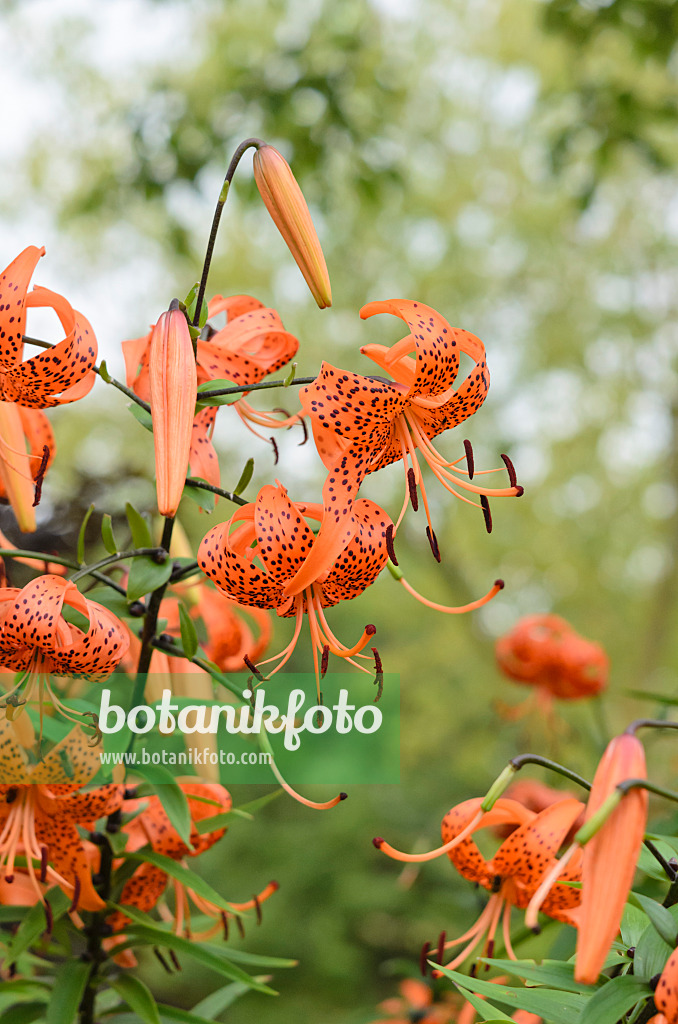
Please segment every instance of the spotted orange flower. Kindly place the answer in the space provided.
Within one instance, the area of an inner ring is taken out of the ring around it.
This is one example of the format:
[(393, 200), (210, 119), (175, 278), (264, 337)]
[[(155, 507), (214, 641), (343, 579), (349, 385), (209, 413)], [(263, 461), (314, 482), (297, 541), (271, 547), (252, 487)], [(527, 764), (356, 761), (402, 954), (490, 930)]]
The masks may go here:
[(433, 990), (425, 982), (409, 978), (402, 981), (399, 986), (400, 995), (383, 1001), (379, 1005), (379, 1009), (388, 1016), (373, 1022), (373, 1024), (410, 1024), (415, 1021), (419, 1024), (451, 1024), (458, 1019), (457, 999), (449, 992), (443, 993), (443, 1001), (436, 1001)]
[[(624, 908), (632, 883), (647, 823), (648, 795), (646, 790), (635, 788), (626, 793), (601, 827), (584, 846), (582, 883), (581, 925), (577, 941), (575, 979), (586, 984), (595, 983), (618, 931)], [(624, 779), (646, 778), (645, 753), (640, 741), (633, 733), (626, 733), (611, 740), (596, 770), (586, 809), (586, 823), (593, 817)]]
[[(574, 795), (566, 790), (555, 789), (540, 781), (526, 778), (519, 779), (510, 785), (505, 792), (504, 796), (520, 803), (531, 811), (538, 813), (555, 803), (566, 798), (570, 798)], [(575, 821), (570, 830), (564, 838), (563, 842), (565, 846), (573, 839), (576, 832), (583, 823), (584, 817), (584, 811)], [(507, 825), (495, 827), (496, 834), (504, 838), (510, 834), (516, 826)]]
[[(75, 401), (88, 393), (94, 382), (93, 368), (97, 353), (97, 342), (91, 326), (82, 314), (74, 310), (64, 297), (48, 289), (36, 286), (31, 292), (26, 292), (38, 261), (46, 250), (29, 245), (0, 275), (0, 400), (34, 408), (44, 408)], [(65, 333), (64, 339), (52, 347), (22, 362), (26, 317), (26, 309), (39, 307), (54, 309)]]
[[(222, 838), (226, 831), (225, 827), (200, 834), (195, 824), (231, 810), (232, 802), (229, 792), (220, 784), (180, 783), (186, 796), (192, 821), (190, 850), (172, 826), (157, 796), (126, 801), (124, 811), (139, 814), (123, 828), (128, 837), (126, 848), (128, 852), (135, 852), (149, 843), (154, 852), (180, 862), (187, 857), (195, 857), (209, 849)], [(271, 882), (256, 896), (242, 903), (230, 903), (230, 912), (219, 908), (173, 878), (175, 902), (174, 914), (164, 906), (159, 908), (162, 917), (174, 921), (174, 932), (190, 938), (206, 939), (227, 928), (229, 919), (247, 910), (254, 909), (259, 916), (259, 906), (278, 889), (277, 883)], [(163, 895), (170, 880), (166, 873), (153, 864), (143, 863), (125, 884), (119, 902), (122, 907), (129, 906), (147, 913), (156, 906)], [(217, 919), (215, 924), (202, 933), (192, 933), (190, 923), (190, 909), (189, 899), (200, 913)], [(128, 924), (130, 919), (122, 912), (118, 911), (108, 919), (113, 931), (118, 932)]]
[[(324, 540), (338, 553), (343, 547), (352, 511), (352, 504), (364, 476), (401, 459), (406, 475), (405, 499), (395, 529), (399, 526), (409, 501), (416, 510), (420, 491), (428, 523), (427, 532), (434, 555), (440, 560), (418, 457), (423, 459), (448, 492), (474, 504), (468, 494), (480, 500), (488, 529), (491, 525), (488, 498), (494, 496), (514, 496), (522, 494), (512, 465), (506, 456), (510, 487), (489, 488), (472, 481), (476, 474), (470, 444), (465, 445), (465, 455), (449, 462), (434, 448), (431, 438), (462, 423), (479, 409), (490, 385), (482, 341), (462, 329), (452, 328), (440, 314), (424, 304), (403, 300), (368, 303), (360, 312), (362, 319), (386, 311), (405, 321), (411, 333), (390, 348), (379, 345), (366, 345), (360, 350), (393, 378), (367, 377), (323, 363), (317, 381), (300, 391), (301, 405), (310, 418), (317, 450), (329, 473), (322, 496), (327, 513), (321, 532)], [(471, 357), (475, 365), (466, 378), (456, 387), (460, 352)], [(316, 570), (316, 559), (310, 558), (294, 583), (303, 587)]]
[[(461, 875), (490, 891), (490, 899), (475, 924), (459, 938), (449, 941), (441, 936), (436, 957), (442, 964), (445, 950), (465, 943), (463, 950), (444, 966), (453, 969), (460, 965), (486, 936), (485, 955), (492, 957), (496, 932), (501, 920), (504, 944), (508, 957), (515, 959), (510, 939), (511, 907), (526, 909), (542, 881), (558, 862), (556, 857), (566, 835), (584, 807), (575, 799), (563, 799), (536, 814), (515, 800), (499, 798), (490, 811), (481, 812), (482, 798), (475, 798), (464, 802), (451, 809), (442, 821), (443, 845), (436, 850), (422, 854), (406, 854), (393, 848), (381, 838), (374, 839), (374, 845), (393, 859), (408, 862), (426, 861), (446, 853)], [(581, 880), (581, 855), (572, 856), (540, 907), (551, 918), (576, 926), (579, 918), (580, 890), (564, 883)], [(484, 858), (472, 837), (477, 830), (505, 825), (516, 826), (491, 859)]]
[(606, 687), (609, 673), (609, 661), (603, 647), (583, 637), (563, 618), (548, 613), (522, 617), (509, 633), (497, 641), (495, 652), (498, 664), (502, 672), (514, 681), (535, 687), (549, 698), (573, 700), (594, 695)]
[(678, 948), (670, 956), (662, 972), (655, 990), (654, 1001), (657, 1008), (661, 1013), (655, 1024), (674, 1024), (678, 1024)]
[(41, 410), (25, 408), (11, 402), (0, 402), (0, 501), (9, 502), (22, 532), (34, 532), (36, 527), (34, 507), (39, 503), (42, 480), (47, 469), (53, 460), (55, 452), (54, 436), (48, 419)]
[(257, 663), (268, 647), (272, 634), (272, 622), (269, 612), (254, 606), (245, 607), (209, 586), (206, 581), (198, 587), (197, 601), (191, 609), (191, 616), (204, 624), (208, 637), (203, 647), (207, 658), (225, 672), (237, 671), (243, 668), (243, 659), (246, 654), (252, 662)]
[[(226, 379), (239, 386), (259, 383), (265, 376), (278, 370), (292, 359), (298, 350), (298, 340), (285, 330), (277, 312), (248, 295), (225, 297), (217, 294), (208, 304), (209, 318), (225, 313), (227, 323), (219, 330), (208, 323), (197, 343), (197, 368), (199, 385), (215, 379)], [(211, 407), (202, 410), (194, 419), (189, 462), (192, 475), (201, 477), (216, 486), (220, 483), (218, 461), (211, 439), (217, 408)], [(146, 402), (150, 399), (149, 376), (149, 335), (123, 342), (127, 384)], [(232, 405), (249, 429), (288, 427), (299, 421), (299, 415), (288, 416), (283, 410), (282, 418), (255, 410), (244, 396)]]
[[(0, 588), (0, 666), (21, 673), (20, 682), (2, 696), (2, 706), (8, 709), (31, 700), (35, 689), (44, 687), (53, 703), (65, 717), (72, 719), (74, 712), (63, 705), (50, 680), (50, 674), (61, 676), (80, 675), (95, 681), (103, 680), (112, 672), (126, 651), (129, 643), (128, 632), (109, 610), (81, 595), (73, 583), (55, 575), (42, 575), (22, 588)], [(63, 618), (64, 605), (82, 616), (90, 623), (87, 632)]]
[(14, 882), (16, 857), (23, 857), (26, 863), (25, 874), (20, 883), (22, 893), (30, 885), (35, 899), (45, 903), (44, 890), (55, 883), (73, 899), (71, 909), (102, 910), (105, 904), (93, 888), (89, 854), (76, 826), (92, 831), (98, 818), (109, 815), (122, 805), (124, 788), (113, 784), (88, 791), (82, 788), (92, 779), (101, 766), (99, 756), (89, 745), (88, 736), (77, 726), (36, 764), (29, 764), (24, 749), (16, 740), (12, 722), (0, 718), (0, 875), (4, 882), (4, 890)]
[[(292, 502), (281, 484), (263, 486), (254, 502), (242, 507), (226, 522), (210, 530), (201, 542), (197, 557), (201, 569), (223, 592), (243, 605), (276, 610), (279, 616), (296, 618), (293, 639), (281, 653), (260, 664), (278, 663), (269, 675), (280, 670), (291, 656), (300, 634), (304, 613), (308, 616), (319, 697), (319, 679), (326, 669), (329, 653), (340, 657), (361, 668), (353, 659), (368, 644), (376, 629), (368, 624), (357, 644), (349, 648), (335, 637), (325, 617), (324, 609), (359, 596), (375, 579), (387, 561), (386, 533), (392, 521), (373, 501), (361, 500), (353, 505), (352, 537), (338, 556), (326, 548), (322, 538), (323, 508), (318, 505)], [(302, 587), (296, 587), (295, 582), (304, 563), (319, 550), (321, 555), (317, 574)], [(321, 532), (315, 536), (308, 522), (321, 522)]]

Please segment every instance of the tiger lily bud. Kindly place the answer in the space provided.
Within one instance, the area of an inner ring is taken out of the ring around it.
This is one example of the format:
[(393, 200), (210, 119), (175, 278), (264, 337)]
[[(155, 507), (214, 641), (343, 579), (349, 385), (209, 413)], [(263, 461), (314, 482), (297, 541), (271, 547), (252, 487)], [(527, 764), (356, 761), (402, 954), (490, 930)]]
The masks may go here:
[(670, 956), (662, 972), (654, 994), (654, 1001), (657, 1008), (661, 1012), (654, 1020), (659, 1024), (678, 1024), (678, 948)]
[(149, 360), (150, 405), (153, 420), (157, 497), (159, 511), (163, 516), (174, 517), (180, 502), (187, 473), (197, 390), (197, 375), (195, 359), (189, 328), (184, 314), (173, 302), (168, 312), (162, 314), (152, 331)]
[[(647, 821), (648, 795), (644, 789), (634, 788), (624, 794), (602, 825), (584, 847), (581, 910), (577, 943), (575, 977), (577, 981), (587, 984), (595, 983), (619, 929), (625, 903), (631, 887)], [(646, 778), (645, 750), (635, 735), (627, 733), (616, 737), (610, 742), (597, 768), (586, 810), (585, 822), (589, 822), (614, 793), (619, 783), (632, 778)], [(586, 823), (578, 835), (586, 831)]]
[(253, 160), (255, 182), (263, 201), (301, 271), (318, 306), (324, 308), (331, 306), (332, 301), (329, 277), (324, 256), (303, 194), (286, 160), (274, 147), (265, 144), (256, 150)]

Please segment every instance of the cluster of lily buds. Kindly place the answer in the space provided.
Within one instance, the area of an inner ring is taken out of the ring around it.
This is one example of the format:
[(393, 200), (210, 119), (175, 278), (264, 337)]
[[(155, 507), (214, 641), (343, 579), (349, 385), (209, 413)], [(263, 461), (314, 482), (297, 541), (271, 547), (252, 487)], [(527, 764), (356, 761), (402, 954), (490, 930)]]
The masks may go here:
[[(34, 507), (39, 502), (43, 477), (54, 456), (55, 448), (51, 427), (42, 409), (74, 401), (85, 396), (93, 386), (97, 343), (91, 326), (82, 314), (74, 310), (64, 297), (48, 289), (37, 286), (28, 292), (30, 281), (39, 259), (45, 252), (44, 248), (29, 245), (0, 275), (0, 499), (10, 503), (22, 532), (33, 532), (36, 527)], [(60, 321), (65, 337), (48, 350), (23, 361), (27, 308), (52, 308)]]

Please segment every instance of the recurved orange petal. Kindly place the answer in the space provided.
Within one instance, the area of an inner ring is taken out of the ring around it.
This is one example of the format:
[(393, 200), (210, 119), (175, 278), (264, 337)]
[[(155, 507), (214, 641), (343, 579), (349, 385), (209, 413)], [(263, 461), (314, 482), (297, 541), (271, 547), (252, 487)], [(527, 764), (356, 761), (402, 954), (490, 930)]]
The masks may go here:
[(44, 247), (28, 246), (0, 275), (0, 369), (9, 370), (20, 363), (23, 353), (23, 337), (25, 333), (26, 316), (25, 311), (25, 301), (27, 289), (38, 261), (45, 253)]

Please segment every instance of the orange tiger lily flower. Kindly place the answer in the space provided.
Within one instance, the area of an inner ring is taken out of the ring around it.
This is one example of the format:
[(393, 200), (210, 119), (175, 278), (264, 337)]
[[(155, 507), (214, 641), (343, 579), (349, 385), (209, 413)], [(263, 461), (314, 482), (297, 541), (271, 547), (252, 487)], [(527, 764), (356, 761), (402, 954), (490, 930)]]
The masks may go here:
[[(154, 852), (181, 862), (188, 856), (195, 857), (209, 849), (222, 838), (226, 831), (224, 827), (200, 835), (195, 824), (228, 811), (232, 805), (231, 794), (220, 784), (180, 783), (187, 799), (192, 823), (190, 838), (192, 849), (188, 848), (171, 824), (157, 796), (125, 802), (125, 811), (141, 811), (124, 829), (128, 836), (126, 851), (135, 852), (149, 843)], [(189, 938), (206, 939), (227, 928), (228, 920), (249, 909), (259, 910), (260, 905), (278, 889), (277, 883), (271, 882), (256, 896), (242, 903), (230, 903), (231, 910), (225, 912), (173, 878), (175, 908), (173, 915), (167, 908), (160, 908), (161, 915), (167, 920), (173, 920), (175, 933)], [(155, 865), (144, 863), (125, 884), (119, 902), (121, 906), (130, 906), (147, 913), (156, 906), (167, 888), (169, 876)], [(218, 923), (201, 933), (191, 933), (189, 896), (191, 902), (200, 913), (216, 918)], [(119, 933), (131, 920), (119, 910), (107, 919), (113, 930)]]
[(105, 905), (93, 887), (89, 854), (76, 826), (92, 831), (98, 818), (109, 815), (123, 804), (124, 788), (111, 783), (90, 791), (82, 790), (100, 768), (99, 755), (89, 745), (89, 739), (81, 729), (75, 728), (36, 764), (29, 765), (23, 749), (16, 739), (11, 722), (0, 718), (0, 871), (5, 887), (13, 885), (16, 857), (25, 857), (27, 878), (22, 878), (21, 891), (25, 896), (27, 885), (33, 889), (34, 899), (45, 904), (44, 893), (46, 886), (56, 885), (73, 898), (71, 909), (101, 910)]
[[(632, 883), (646, 827), (648, 808), (648, 795), (646, 790), (635, 788), (626, 793), (601, 827), (584, 846), (582, 888), (581, 925), (577, 941), (575, 979), (586, 984), (595, 984), (611, 946), (618, 933), (624, 908)], [(642, 744), (634, 734), (625, 733), (610, 742), (597, 768), (586, 809), (586, 823), (596, 814), (622, 781), (633, 778), (646, 778), (645, 754)]]
[[(46, 288), (38, 287), (27, 293), (29, 283), (38, 261), (46, 250), (29, 245), (0, 275), (0, 400), (34, 408), (44, 408), (71, 402), (81, 398), (89, 392), (94, 382), (93, 368), (97, 353), (97, 342), (91, 326), (84, 316), (73, 309), (64, 297)], [(66, 337), (50, 348), (22, 362), (26, 315), (26, 308), (51, 308), (56, 312)]]
[[(424, 304), (403, 300), (369, 303), (360, 310), (362, 319), (386, 311), (405, 321), (411, 333), (390, 348), (379, 345), (366, 345), (360, 350), (394, 378), (368, 377), (323, 363), (317, 381), (300, 391), (301, 405), (310, 419), (318, 452), (329, 473), (322, 496), (328, 514), (321, 533), (337, 553), (342, 549), (350, 520), (353, 501), (364, 476), (402, 459), (406, 480), (405, 500), (395, 528), (399, 525), (409, 501), (417, 509), (420, 490), (428, 523), (427, 533), (435, 557), (440, 558), (418, 459), (420, 455), (448, 492), (474, 504), (462, 491), (480, 498), (488, 529), (491, 525), (488, 497), (521, 495), (512, 464), (505, 458), (511, 486), (492, 489), (471, 481), (475, 474), (471, 448), (467, 443), (465, 455), (451, 462), (444, 459), (432, 445), (431, 438), (460, 424), (479, 409), (490, 387), (484, 347), (478, 338), (460, 329), (452, 328), (440, 314)], [(460, 351), (470, 356), (475, 364), (468, 376), (455, 389)], [(314, 559), (309, 559), (294, 584), (304, 585), (316, 568)], [(464, 460), (468, 468), (458, 466)]]
[(660, 1013), (657, 1018), (651, 1018), (658, 1024), (678, 1024), (678, 948), (670, 956), (660, 976), (654, 995), (654, 1002)]
[(36, 527), (34, 507), (38, 504), (42, 480), (47, 469), (53, 460), (55, 452), (54, 436), (48, 419), (41, 410), (25, 408), (14, 403), (0, 401), (0, 501), (8, 501), (12, 507), (20, 529), (24, 532), (34, 532)]
[[(103, 680), (112, 672), (128, 648), (129, 638), (126, 629), (109, 610), (81, 595), (73, 583), (55, 575), (43, 575), (30, 582), (22, 589), (8, 587), (0, 588), (0, 666), (22, 674), (14, 688), (2, 694), (2, 707), (7, 708), (10, 696), (22, 704), (30, 700), (35, 689), (44, 687), (54, 705), (63, 715), (71, 720), (74, 713), (63, 705), (52, 687), (49, 674), (61, 676), (80, 675), (95, 681)], [(61, 614), (64, 605), (83, 615), (90, 623), (86, 633), (77, 626), (67, 622)]]
[[(196, 360), (199, 385), (215, 379), (229, 380), (238, 386), (259, 383), (265, 376), (278, 370), (294, 357), (298, 349), (298, 339), (285, 330), (278, 313), (247, 294), (225, 297), (217, 295), (207, 304), (210, 319), (224, 312), (228, 322), (219, 330), (208, 323), (198, 340)], [(212, 407), (201, 410), (194, 420), (189, 460), (192, 475), (202, 477), (217, 487), (220, 483), (218, 460), (211, 440), (217, 409)], [(150, 399), (149, 376), (149, 334), (144, 337), (122, 342), (127, 384), (145, 401)], [(272, 429), (291, 426), (300, 420), (299, 414), (279, 418), (253, 409), (244, 396), (232, 405), (245, 424), (256, 433), (252, 425)]]
[[(376, 631), (373, 625), (367, 626), (357, 644), (349, 648), (335, 637), (325, 617), (324, 609), (359, 596), (378, 576), (387, 561), (386, 533), (392, 521), (373, 501), (363, 500), (354, 503), (352, 537), (338, 557), (334, 552), (326, 553), (321, 537), (324, 511), (320, 505), (292, 502), (280, 482), (261, 488), (255, 502), (242, 507), (228, 521), (209, 530), (200, 545), (197, 557), (201, 569), (225, 594), (243, 605), (276, 610), (279, 616), (296, 618), (293, 639), (281, 653), (261, 663), (279, 662), (269, 675), (279, 671), (292, 655), (301, 630), (304, 614), (308, 614), (319, 699), (319, 679), (325, 673), (330, 652), (361, 668), (352, 658), (362, 651)], [(293, 584), (305, 562), (321, 548), (319, 571), (304, 587), (294, 589)], [(317, 537), (313, 533), (308, 521), (320, 521), (321, 530)]]
[[(555, 789), (537, 780), (525, 778), (519, 779), (510, 785), (504, 794), (505, 797), (517, 801), (530, 810), (538, 813), (555, 803), (566, 798), (572, 798), (573, 794), (566, 790)], [(574, 822), (570, 830), (564, 838), (563, 845), (569, 844), (584, 820), (584, 810)], [(495, 833), (505, 839), (516, 826), (506, 825), (495, 828)]]
[[(233, 672), (243, 669), (245, 655), (256, 664), (269, 646), (272, 634), (272, 620), (269, 612), (254, 606), (245, 607), (209, 586), (205, 580), (198, 588), (197, 602), (191, 609), (191, 616), (204, 624), (208, 637), (203, 647), (207, 658), (225, 672)], [(252, 626), (246, 621), (249, 616)]]
[(156, 484), (158, 508), (162, 516), (173, 518), (176, 514), (182, 495), (188, 468), (197, 391), (197, 374), (193, 346), (185, 314), (173, 303), (169, 311), (161, 315), (151, 334), (149, 358), (149, 387), (155, 451)]
[(373, 1022), (371, 1024), (410, 1024), (415, 1021), (419, 1024), (451, 1024), (459, 1019), (457, 1015), (457, 999), (451, 992), (443, 993), (443, 1002), (435, 1001), (433, 990), (425, 982), (409, 978), (399, 984), (400, 995), (381, 1002), (378, 1008), (389, 1016)]
[[(464, 877), (488, 890), (492, 895), (475, 924), (459, 938), (439, 944), (438, 959), (442, 963), (444, 950), (466, 943), (462, 951), (444, 966), (453, 969), (460, 965), (485, 937), (485, 956), (492, 957), (496, 932), (501, 920), (504, 944), (509, 958), (515, 959), (510, 939), (511, 907), (526, 908), (545, 877), (558, 862), (556, 856), (568, 831), (583, 809), (583, 803), (573, 799), (563, 799), (536, 814), (518, 802), (507, 798), (499, 798), (489, 812), (481, 811), (482, 798), (473, 798), (453, 807), (442, 821), (443, 846), (425, 854), (407, 854), (393, 848), (380, 837), (373, 840), (375, 847), (398, 861), (419, 862), (433, 859), (446, 853), (456, 868)], [(580, 890), (560, 882), (579, 881), (581, 876), (581, 855), (579, 851), (570, 860), (542, 904), (542, 910), (552, 918), (576, 926), (579, 918)], [(471, 836), (478, 830), (498, 826), (516, 826), (489, 861), (481, 853)]]
[(331, 306), (332, 300), (330, 282), (324, 255), (302, 192), (286, 160), (273, 146), (262, 144), (256, 148), (253, 160), (254, 178), (260, 194), (271, 216), (303, 275), (317, 304), (321, 309)]
[(514, 681), (536, 687), (546, 699), (576, 700), (597, 694), (606, 687), (609, 673), (609, 660), (602, 646), (583, 637), (563, 618), (549, 613), (522, 617), (508, 633), (497, 641), (495, 651), (497, 662), (502, 672)]

